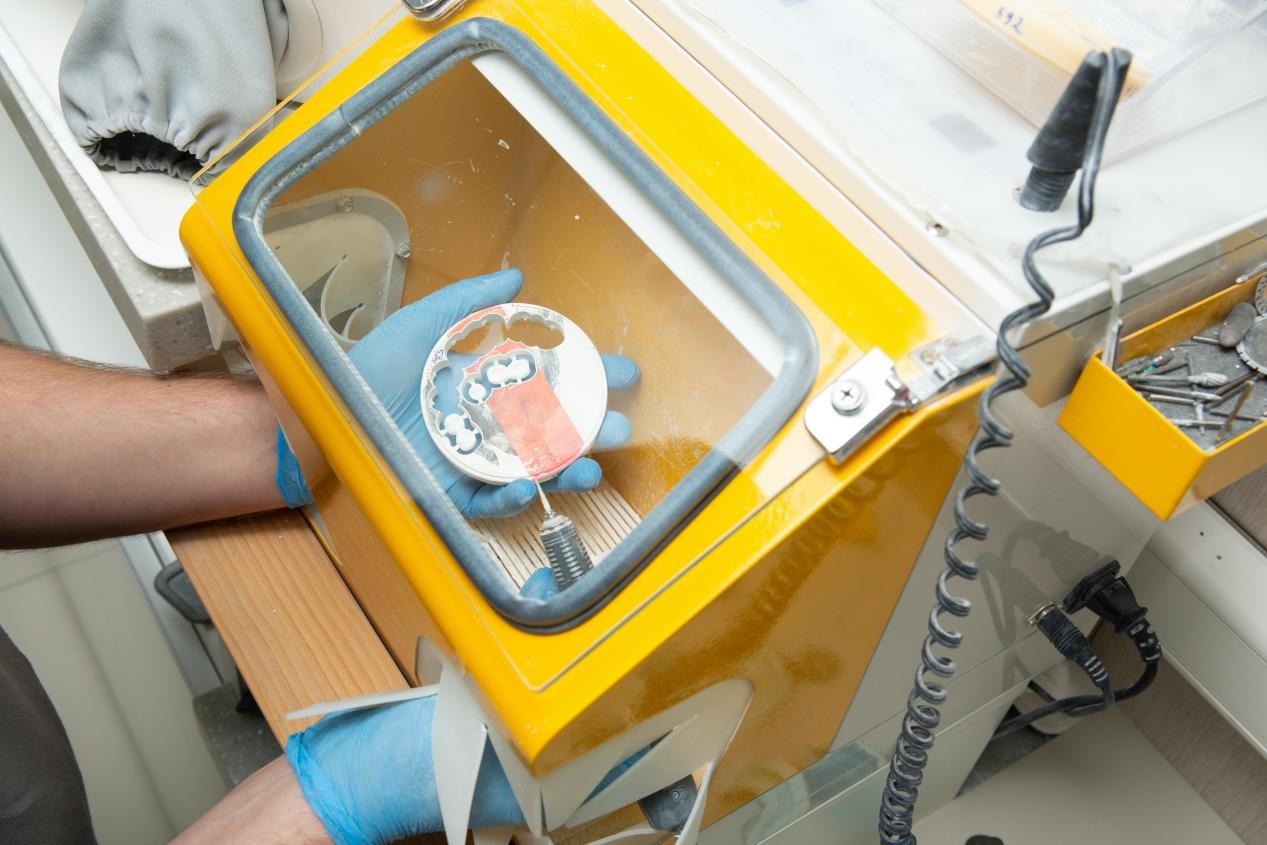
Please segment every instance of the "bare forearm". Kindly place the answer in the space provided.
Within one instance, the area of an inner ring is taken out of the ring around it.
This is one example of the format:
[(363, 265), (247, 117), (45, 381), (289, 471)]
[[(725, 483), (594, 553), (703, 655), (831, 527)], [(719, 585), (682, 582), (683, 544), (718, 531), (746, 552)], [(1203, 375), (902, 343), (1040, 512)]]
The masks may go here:
[(55, 545), (101, 537), (123, 535), (282, 506), (274, 477), (276, 420), (260, 385), (248, 381), (212, 377), (170, 378), (94, 367), (0, 344), (0, 548)]
[(278, 758), (245, 781), (173, 841), (173, 845), (196, 845), (228, 843), (240, 845), (325, 845), (331, 842), (322, 824), (306, 803), (292, 770), (284, 758)]

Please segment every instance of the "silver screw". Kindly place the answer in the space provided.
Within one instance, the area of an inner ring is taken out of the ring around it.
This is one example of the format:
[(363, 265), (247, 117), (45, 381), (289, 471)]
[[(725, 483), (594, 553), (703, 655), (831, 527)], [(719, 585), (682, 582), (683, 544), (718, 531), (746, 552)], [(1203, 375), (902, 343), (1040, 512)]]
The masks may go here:
[(412, 254), (412, 250), (410, 245), (406, 243), (407, 244), (401, 244), (396, 250), (395, 255), (404, 261), (410, 258)]
[(839, 413), (843, 415), (851, 415), (860, 411), (867, 401), (866, 391), (860, 383), (854, 380), (846, 380), (836, 385), (833, 389), (831, 396), (832, 407)]
[(337, 200), (336, 207), (340, 213), (350, 213), (353, 209), (353, 201), (351, 197), (342, 197)]

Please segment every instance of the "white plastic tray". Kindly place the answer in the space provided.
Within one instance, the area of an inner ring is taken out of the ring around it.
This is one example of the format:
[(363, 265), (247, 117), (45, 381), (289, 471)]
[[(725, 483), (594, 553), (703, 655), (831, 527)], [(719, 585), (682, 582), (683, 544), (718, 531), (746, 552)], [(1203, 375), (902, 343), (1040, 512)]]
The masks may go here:
[(9, 68), (32, 105), (131, 251), (142, 261), (159, 269), (178, 269), (190, 266), (177, 237), (179, 222), (194, 199), (186, 182), (162, 174), (101, 171), (82, 151), (72, 137), (61, 111), (57, 80), (61, 56), (83, 7), (83, 0), (46, 0), (38, 4), (19, 0), (0, 0), (0, 57)]
[[(98, 169), (73, 139), (60, 107), (58, 76), (61, 57), (84, 6), (83, 0), (47, 0), (35, 3), (22, 0), (0, 0), (0, 57), (10, 69), (29, 101), (130, 250), (143, 262), (159, 269), (184, 269), (190, 265), (178, 238), (178, 225), (194, 199), (186, 182), (157, 173), (122, 173)], [(396, 6), (396, 0), (285, 0), (291, 22), (291, 39), (278, 71), (278, 88), (285, 94)]]

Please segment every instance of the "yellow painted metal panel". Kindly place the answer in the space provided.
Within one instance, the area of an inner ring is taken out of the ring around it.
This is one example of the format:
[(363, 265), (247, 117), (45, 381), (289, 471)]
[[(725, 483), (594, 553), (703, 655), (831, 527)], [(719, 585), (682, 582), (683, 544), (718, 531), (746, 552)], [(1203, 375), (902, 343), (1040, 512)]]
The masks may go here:
[(1173, 514), (1206, 461), (1206, 453), (1096, 357), (1088, 362), (1060, 418), (1060, 425), (1157, 515), (1164, 520)]
[[(972, 428), (970, 392), (894, 423), (840, 468), (827, 464), (796, 414), (749, 466), (731, 482), (611, 601), (575, 628), (548, 635), (526, 632), (508, 623), (488, 605), (384, 463), (305, 352), (231, 238), (231, 214), (240, 190), (264, 162), (439, 30), (404, 19), (204, 189), (181, 227), (182, 241), (246, 343), (333, 467), (336, 477), (317, 487), (329, 519), (344, 513), (365, 521), (344, 534), (373, 530), (377, 549), (363, 559), (340, 552), (342, 568), (397, 566), (405, 580), (367, 575), (357, 595), (395, 631), (407, 631), (407, 617), (459, 657), (491, 711), (529, 764), (542, 773), (721, 678), (749, 677), (756, 685), (752, 714), (718, 778), (712, 814), (727, 812), (825, 753), (947, 490)], [(590, 2), (583, 0), (477, 0), (449, 24), (476, 15), (498, 19), (527, 33), (806, 313), (820, 345), (818, 387), (873, 346), (898, 357), (943, 333), (935, 317), (926, 314)], [(775, 497), (762, 479), (814, 466)], [(408, 667), (407, 632), (391, 636), (397, 659)], [(383, 595), (408, 589), (413, 593), (395, 604)]]
[[(862, 465), (843, 475), (826, 463), (814, 470), (810, 490), (790, 490), (708, 560), (682, 578), (681, 588), (710, 593), (708, 606), (689, 619), (630, 672), (614, 680), (595, 702), (577, 710), (569, 726), (542, 749), (536, 765), (547, 771), (629, 726), (728, 677), (752, 680), (755, 694), (746, 716), (715, 777), (706, 824), (744, 804), (822, 757), (828, 751), (953, 479), (975, 423), (976, 386), (899, 425), (862, 457)], [(626, 626), (596, 654), (600, 657), (638, 649), (640, 633)], [(817, 495), (819, 482), (835, 491), (825, 502)], [(772, 536), (779, 538), (754, 557), (754, 546)], [(673, 625), (678, 618), (667, 615), (658, 624)], [(726, 570), (743, 565), (742, 578)]]

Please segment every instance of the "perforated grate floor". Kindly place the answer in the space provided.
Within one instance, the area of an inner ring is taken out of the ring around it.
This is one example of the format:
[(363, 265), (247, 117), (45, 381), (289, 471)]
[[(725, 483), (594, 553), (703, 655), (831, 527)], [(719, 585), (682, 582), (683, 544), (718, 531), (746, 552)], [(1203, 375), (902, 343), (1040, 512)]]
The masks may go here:
[[(572, 519), (595, 565), (631, 533), (641, 519), (641, 515), (613, 487), (603, 480), (595, 490), (584, 493), (550, 494), (549, 499), (552, 508)], [(538, 502), (526, 512), (513, 518), (473, 520), (473, 525), (489, 551), (516, 587), (520, 587), (534, 571), (550, 565), (538, 535), (544, 516), (544, 507)]]

